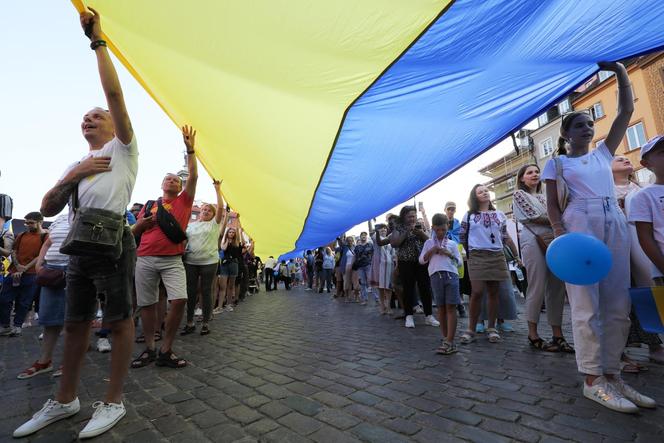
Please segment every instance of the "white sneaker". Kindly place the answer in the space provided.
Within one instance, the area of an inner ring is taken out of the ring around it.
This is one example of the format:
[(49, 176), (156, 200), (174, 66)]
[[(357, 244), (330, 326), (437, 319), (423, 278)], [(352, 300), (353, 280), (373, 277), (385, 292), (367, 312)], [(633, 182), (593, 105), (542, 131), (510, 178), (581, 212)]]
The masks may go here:
[(38, 340), (42, 341), (44, 336), (44, 335), (43, 331), (38, 337)]
[(95, 410), (90, 420), (79, 434), (80, 439), (95, 437), (109, 430), (126, 415), (126, 410), (123, 404), (105, 403), (101, 401), (96, 401), (92, 406)]
[(427, 315), (425, 319), (425, 324), (436, 327), (440, 326), (440, 324), (438, 320), (433, 317), (433, 315)]
[(422, 307), (423, 306), (417, 305), (414, 308), (414, 313), (419, 314), (423, 314), (424, 312), (424, 311)]
[(41, 429), (54, 422), (74, 415), (80, 411), (80, 403), (78, 397), (71, 402), (66, 405), (50, 399), (46, 402), (41, 410), (34, 414), (32, 418), (26, 422), (14, 431), (13, 437), (17, 438), (29, 435)]
[(196, 316), (202, 316), (203, 314), (203, 312), (201, 308), (196, 308), (194, 314)]
[(103, 337), (98, 339), (97, 344), (97, 351), (102, 353), (106, 353), (111, 351), (112, 347), (110, 342), (108, 338)]
[(220, 314), (225, 310), (221, 307), (218, 307), (213, 309), (213, 314)]
[(20, 327), (13, 327), (9, 335), (11, 337), (17, 337), (22, 335), (22, 328)]
[(415, 328), (414, 320), (412, 315), (407, 315), (405, 319), (405, 327), (408, 328)]
[(39, 316), (39, 315), (36, 311), (33, 315), (33, 322), (34, 324), (38, 324)]
[(623, 379), (619, 376), (615, 376), (610, 382), (617, 391), (621, 393), (624, 397), (640, 407), (647, 408), (656, 408), (657, 404), (655, 400), (651, 398), (641, 394), (633, 388), (625, 383)]
[(234, 310), (233, 306), (229, 304), (228, 306), (227, 304), (226, 310), (229, 312), (233, 312)]
[(638, 412), (638, 407), (619, 392), (612, 384), (608, 383), (607, 379), (603, 376), (597, 378), (590, 387), (584, 380), (583, 385), (583, 393), (585, 397), (598, 403), (608, 408), (619, 412), (630, 413), (634, 413)]

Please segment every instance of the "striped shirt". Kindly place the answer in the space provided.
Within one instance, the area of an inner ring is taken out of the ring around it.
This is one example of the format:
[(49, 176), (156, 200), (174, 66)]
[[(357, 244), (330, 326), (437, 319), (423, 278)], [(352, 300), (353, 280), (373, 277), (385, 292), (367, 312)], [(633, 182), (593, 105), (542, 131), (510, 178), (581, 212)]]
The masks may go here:
[(67, 265), (69, 260), (69, 256), (59, 252), (62, 243), (69, 232), (70, 225), (68, 219), (68, 214), (62, 214), (49, 226), (49, 237), (52, 243), (45, 255), (46, 264), (57, 265)]

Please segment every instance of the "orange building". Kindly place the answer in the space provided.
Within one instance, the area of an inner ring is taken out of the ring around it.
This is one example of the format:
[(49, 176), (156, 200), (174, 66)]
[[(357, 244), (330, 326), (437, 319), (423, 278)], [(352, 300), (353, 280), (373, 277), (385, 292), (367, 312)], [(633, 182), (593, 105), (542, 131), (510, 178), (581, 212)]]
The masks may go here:
[[(664, 51), (632, 59), (625, 63), (631, 80), (635, 99), (635, 109), (625, 138), (615, 154), (627, 156), (635, 167), (637, 178), (641, 183), (650, 183), (651, 172), (640, 166), (639, 149), (647, 140), (658, 134), (664, 134)], [(617, 113), (617, 87), (615, 76), (608, 72), (602, 71), (587, 81), (580, 89), (578, 94), (573, 98), (573, 108), (577, 111), (589, 111), (595, 121), (595, 137), (593, 141), (593, 147), (605, 138)]]

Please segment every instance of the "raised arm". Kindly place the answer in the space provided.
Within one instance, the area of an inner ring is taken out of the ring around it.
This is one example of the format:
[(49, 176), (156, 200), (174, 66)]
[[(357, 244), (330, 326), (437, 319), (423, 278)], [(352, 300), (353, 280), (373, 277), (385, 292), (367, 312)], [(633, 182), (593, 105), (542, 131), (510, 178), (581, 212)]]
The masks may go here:
[(188, 178), (186, 183), (185, 190), (191, 199), (194, 199), (198, 177), (197, 166), (197, 161), (195, 147), (195, 143), (196, 131), (190, 126), (184, 126), (182, 128), (183, 140), (187, 150), (187, 156)]
[[(101, 26), (99, 13), (94, 9), (88, 6), (89, 11), (84, 12), (80, 14), (80, 22), (86, 34), (90, 39), (96, 55), (99, 73), (102, 86), (107, 102), (110, 115), (114, 125), (115, 134), (120, 141), (126, 145), (130, 143), (133, 137), (133, 131), (126, 107), (120, 83), (116, 72), (104, 41)], [(103, 41), (103, 45), (98, 43)]]
[(223, 198), (220, 191), (221, 181), (219, 180), (213, 180), (213, 185), (215, 190), (217, 202), (217, 209), (215, 215), (215, 220), (217, 224), (221, 224), (222, 220), (224, 217), (224, 203)]
[(608, 134), (604, 141), (611, 154), (614, 155), (623, 138), (624, 137), (634, 110), (634, 100), (631, 85), (626, 68), (621, 63), (613, 62), (601, 62), (597, 64), (602, 70), (615, 72), (618, 86), (618, 106), (617, 115), (612, 124)]

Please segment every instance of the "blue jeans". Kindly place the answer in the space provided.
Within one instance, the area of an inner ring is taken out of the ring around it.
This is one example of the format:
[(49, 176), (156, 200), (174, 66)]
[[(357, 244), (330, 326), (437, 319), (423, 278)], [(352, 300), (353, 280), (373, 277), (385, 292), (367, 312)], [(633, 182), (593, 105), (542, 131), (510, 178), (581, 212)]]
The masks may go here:
[(10, 324), (10, 320), (12, 304), (15, 304), (14, 327), (21, 327), (33, 302), (39, 293), (39, 287), (35, 284), (36, 274), (23, 274), (19, 286), (13, 286), (12, 281), (12, 274), (4, 277), (2, 288), (0, 292), (0, 325), (7, 328)]
[(368, 294), (367, 290), (369, 282), (369, 278), (371, 270), (371, 265), (369, 265), (358, 268), (357, 271), (360, 283), (360, 292), (361, 300), (365, 302), (368, 300)]

